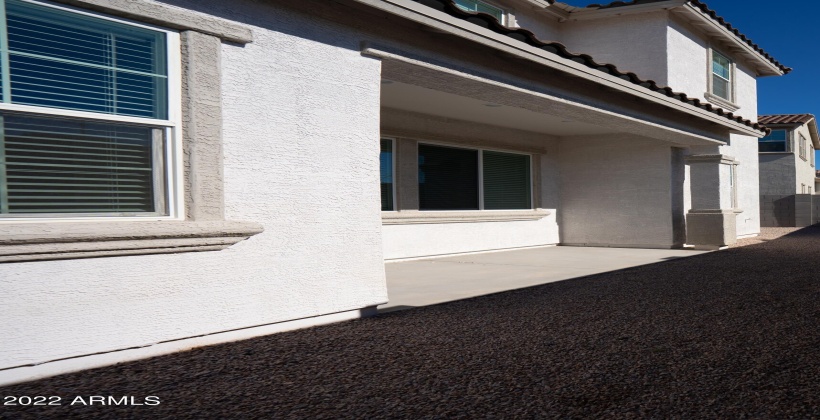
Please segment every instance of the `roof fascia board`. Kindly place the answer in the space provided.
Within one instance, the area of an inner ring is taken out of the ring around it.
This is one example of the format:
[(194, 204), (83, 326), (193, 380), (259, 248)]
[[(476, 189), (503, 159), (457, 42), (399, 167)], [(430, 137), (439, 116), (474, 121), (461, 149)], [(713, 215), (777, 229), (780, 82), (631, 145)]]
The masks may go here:
[(785, 74), (782, 70), (765, 57), (764, 57), (753, 48), (741, 40), (727, 28), (717, 22), (698, 8), (687, 1), (680, 10), (695, 18), (698, 23), (702, 25), (710, 28), (720, 34), (719, 38), (737, 49), (731, 52), (737, 53), (740, 52), (745, 56), (754, 58), (757, 64), (771, 72), (760, 75), (781, 76)]
[(688, 2), (688, 0), (668, 0), (668, 1), (631, 5), (627, 7), (617, 7), (601, 9), (590, 9), (578, 8), (570, 13), (570, 20), (577, 21), (599, 19), (617, 16), (635, 14), (658, 10), (669, 9), (682, 6)]
[(410, 0), (350, 0), (356, 2), (371, 6), (433, 28), (441, 32), (448, 33), (513, 55), (599, 84), (624, 93), (637, 97), (692, 115), (728, 128), (735, 133), (760, 138), (766, 134), (753, 128), (700, 108), (695, 107), (611, 75), (593, 69), (586, 66), (539, 49), (509, 37), (500, 35), (490, 30), (453, 17)]

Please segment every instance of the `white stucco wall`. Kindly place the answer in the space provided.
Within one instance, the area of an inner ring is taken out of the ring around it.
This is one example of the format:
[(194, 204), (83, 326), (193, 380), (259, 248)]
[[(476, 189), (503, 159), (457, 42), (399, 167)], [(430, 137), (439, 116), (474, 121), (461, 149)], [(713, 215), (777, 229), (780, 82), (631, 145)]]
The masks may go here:
[(197, 8), (214, 10), (218, 15), (235, 16), (254, 25), (254, 42), (245, 46), (223, 45), (224, 151), (226, 218), (263, 223), (265, 232), (222, 252), (4, 264), (0, 266), (0, 305), (3, 321), (0, 326), (0, 369), (99, 352), (104, 352), (205, 334), (357, 309), (386, 302), (379, 202), (379, 61), (361, 57), (357, 34), (274, 7), (268, 2), (197, 0)]
[(503, 3), (499, 2), (500, 5), (505, 5), (505, 7), (511, 15), (510, 21), (508, 26), (524, 28), (532, 32), (538, 38), (544, 41), (561, 41), (562, 35), (562, 24), (536, 7), (524, 5), (522, 1), (507, 1)]
[[(571, 52), (589, 54), (598, 62), (614, 64), (623, 72), (634, 72), (641, 78), (654, 80), (660, 85), (667, 85), (667, 46), (666, 42), (668, 19), (666, 10), (654, 12), (620, 16), (614, 18), (567, 22), (562, 24), (561, 40)], [(677, 90), (682, 89), (672, 85)]]
[[(805, 185), (807, 194), (809, 188), (814, 188), (815, 174), (815, 169), (811, 164), (811, 146), (812, 142), (809, 130), (807, 125), (802, 125), (795, 130), (794, 139), (794, 143), (795, 179), (795, 193), (803, 193), (802, 185)], [(801, 158), (799, 154), (799, 143), (800, 133), (806, 138), (806, 155), (805, 159)]]
[(760, 176), (758, 152), (758, 139), (753, 137), (737, 135), (732, 134), (729, 146), (721, 146), (721, 153), (735, 158), (739, 163), (736, 168), (737, 172), (737, 192), (738, 206), (743, 212), (737, 215), (737, 236), (748, 236), (760, 233)]
[(704, 95), (708, 88), (707, 77), (710, 67), (708, 61), (708, 43), (689, 28), (675, 19), (670, 19), (666, 32), (666, 48), (669, 56), (664, 55), (668, 68), (668, 85), (677, 91), (686, 93), (689, 97), (694, 97), (704, 100)]
[(673, 245), (672, 203), (671, 188), (672, 166), (671, 147), (655, 141), (601, 136), (597, 137), (564, 138), (559, 159), (562, 181), (561, 195), (562, 211), (560, 217), (562, 243), (571, 244), (636, 246), (665, 248)]
[(384, 255), (386, 259), (396, 259), (504, 249), (558, 244), (558, 233), (555, 211), (551, 215), (536, 221), (523, 221), (468, 223), (389, 225), (384, 226)]

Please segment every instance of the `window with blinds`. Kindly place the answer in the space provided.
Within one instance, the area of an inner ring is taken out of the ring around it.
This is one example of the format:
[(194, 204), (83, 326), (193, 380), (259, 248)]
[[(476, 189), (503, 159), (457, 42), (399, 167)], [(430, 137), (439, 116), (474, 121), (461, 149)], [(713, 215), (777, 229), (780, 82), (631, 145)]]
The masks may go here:
[(482, 150), (467, 149), (433, 145), (420, 144), (418, 149), (419, 159), (419, 188), (420, 210), (515, 210), (532, 208), (532, 180), (530, 155)]
[(532, 208), (531, 185), (530, 156), (517, 154), (488, 151), (483, 151), (483, 193), (484, 209), (491, 210), (522, 209), (528, 209)]
[(167, 151), (169, 134), (174, 126), (168, 122), (168, 33), (57, 7), (21, 0), (0, 0), (0, 104), (0, 216), (123, 216), (168, 214), (167, 195), (168, 175)]
[(160, 119), (167, 118), (167, 71), (164, 33), (136, 27), (16, 0), (6, 0), (6, 39), (8, 47), (3, 59), (4, 65), (3, 88), (9, 87), (9, 92), (3, 91), (3, 102)]
[(389, 139), (381, 139), (380, 162), (381, 206), (382, 211), (394, 211), (394, 195), (393, 188), (394, 184), (393, 177), (394, 172), (393, 167), (393, 141)]
[(162, 176), (161, 159), (155, 159), (154, 150), (163, 150), (162, 129), (86, 121), (7, 115), (1, 119), (4, 134), (6, 198), (3, 213), (119, 213), (154, 212), (157, 206), (154, 200), (155, 177)]

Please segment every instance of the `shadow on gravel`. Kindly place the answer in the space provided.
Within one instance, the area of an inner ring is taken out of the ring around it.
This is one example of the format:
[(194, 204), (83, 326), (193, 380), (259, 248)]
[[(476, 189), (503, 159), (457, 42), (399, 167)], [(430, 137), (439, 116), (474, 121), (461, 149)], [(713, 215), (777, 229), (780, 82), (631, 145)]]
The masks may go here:
[(105, 406), (1, 407), (0, 417), (120, 418), (127, 417), (227, 418), (246, 417), (294, 418), (593, 417), (699, 417), (808, 418), (820, 416), (820, 227), (811, 227), (765, 243), (439, 305), (388, 313), (371, 318), (211, 347), (4, 388), (1, 395), (58, 395), (67, 400), (78, 395), (159, 396), (160, 406)]

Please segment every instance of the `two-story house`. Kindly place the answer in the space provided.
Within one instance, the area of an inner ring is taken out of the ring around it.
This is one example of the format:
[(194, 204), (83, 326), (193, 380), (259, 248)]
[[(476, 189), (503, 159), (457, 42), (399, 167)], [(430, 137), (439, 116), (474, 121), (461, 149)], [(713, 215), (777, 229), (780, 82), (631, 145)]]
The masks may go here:
[(697, 0), (638, 1), (579, 9), (549, 0), (69, 0), (2, 0), (0, 87), (0, 263), (1, 303), (0, 384), (371, 314), (390, 298), (385, 282), (384, 260), (551, 245), (718, 249), (760, 231), (757, 140), (770, 132), (757, 122), (756, 78), (790, 71)]
[(810, 210), (813, 198), (811, 195), (817, 192), (816, 185), (815, 151), (820, 148), (816, 118), (810, 114), (781, 114), (777, 115), (760, 115), (757, 121), (771, 128), (771, 133), (759, 140), (760, 187), (762, 225), (771, 227), (806, 226), (813, 224), (815, 220)]

